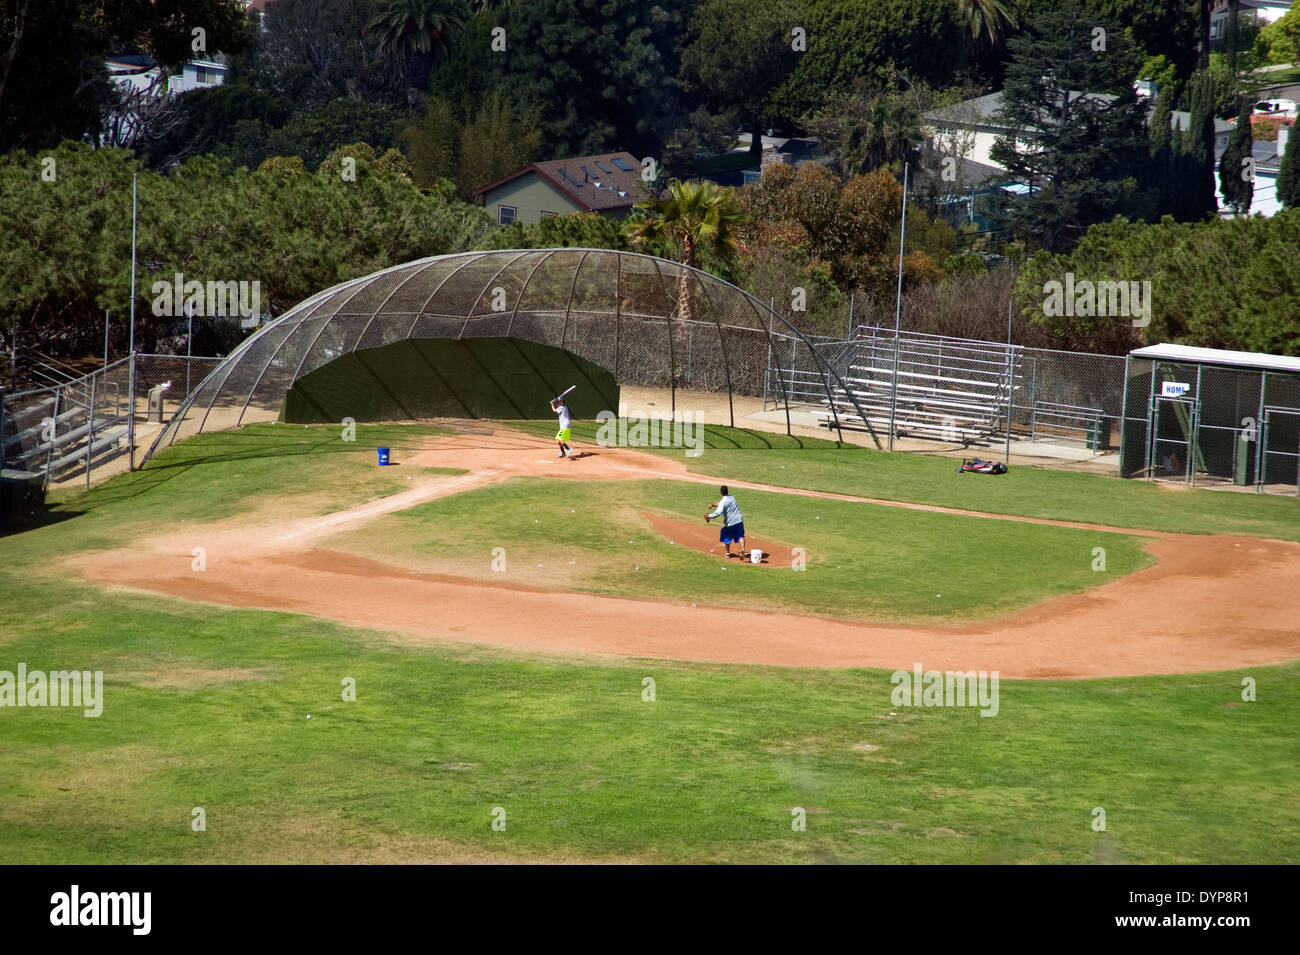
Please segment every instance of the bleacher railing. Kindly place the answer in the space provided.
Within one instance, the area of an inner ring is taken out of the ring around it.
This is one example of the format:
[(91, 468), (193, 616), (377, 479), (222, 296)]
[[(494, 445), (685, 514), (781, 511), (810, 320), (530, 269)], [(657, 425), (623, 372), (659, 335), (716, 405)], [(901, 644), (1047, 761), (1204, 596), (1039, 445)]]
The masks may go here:
[[(1116, 426), (1123, 413), (1124, 357), (1059, 351), (906, 331), (895, 342), (893, 328), (858, 326), (851, 339), (812, 338), (813, 345), (826, 361), (841, 371), (846, 393), (835, 398), (854, 398), (873, 427), (896, 435), (968, 444), (989, 441), (1010, 431), (1021, 441), (1058, 443), (1100, 451), (1114, 447)], [(782, 394), (816, 418), (826, 418), (830, 402), (813, 388), (812, 368), (793, 350), (780, 350), (792, 360), (771, 364), (764, 408), (778, 404)], [(841, 424), (854, 425), (857, 413), (840, 406)]]
[[(84, 376), (56, 378), (51, 372), (49, 384), (0, 395), (0, 467), (11, 477), (24, 480), (39, 479), (44, 487), (83, 472), (88, 487), (92, 470), (131, 451), (130, 443), (137, 423), (164, 422), (169, 404), (173, 410), (218, 362), (218, 358), (138, 354), (117, 360)], [(33, 372), (30, 360), (26, 368), (26, 381), (43, 381), (41, 368)]]

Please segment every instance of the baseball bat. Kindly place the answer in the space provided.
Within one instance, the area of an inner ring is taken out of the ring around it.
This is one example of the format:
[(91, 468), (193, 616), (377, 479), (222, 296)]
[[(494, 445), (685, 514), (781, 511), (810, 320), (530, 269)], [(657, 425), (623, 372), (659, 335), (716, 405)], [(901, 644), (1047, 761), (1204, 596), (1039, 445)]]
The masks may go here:
[(570, 393), (576, 389), (576, 385), (571, 385), (571, 386), (555, 398), (552, 402), (558, 402)]

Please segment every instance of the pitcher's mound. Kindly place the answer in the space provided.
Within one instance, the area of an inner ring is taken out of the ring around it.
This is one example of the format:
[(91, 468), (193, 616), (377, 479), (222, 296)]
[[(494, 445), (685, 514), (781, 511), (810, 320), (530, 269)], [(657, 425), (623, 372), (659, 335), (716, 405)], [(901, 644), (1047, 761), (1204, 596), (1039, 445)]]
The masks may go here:
[[(719, 541), (721, 526), (717, 523), (706, 524), (702, 519), (697, 523), (672, 518), (643, 511), (642, 516), (649, 520), (656, 531), (672, 542), (709, 555), (725, 559), (726, 546)], [(776, 543), (766, 538), (751, 537), (746, 538), (743, 559), (732, 558), (731, 563), (751, 565), (750, 551), (761, 548), (763, 552), (761, 566), (792, 568), (794, 557), (792, 547)], [(738, 545), (732, 544), (733, 555), (738, 553)]]

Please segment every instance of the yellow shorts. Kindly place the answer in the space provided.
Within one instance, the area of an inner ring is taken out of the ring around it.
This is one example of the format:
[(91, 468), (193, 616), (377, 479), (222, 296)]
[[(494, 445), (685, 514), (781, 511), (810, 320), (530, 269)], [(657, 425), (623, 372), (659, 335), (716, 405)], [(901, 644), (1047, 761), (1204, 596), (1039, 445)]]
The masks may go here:
[(568, 443), (571, 438), (571, 428), (563, 428), (558, 431), (555, 440), (558, 442)]

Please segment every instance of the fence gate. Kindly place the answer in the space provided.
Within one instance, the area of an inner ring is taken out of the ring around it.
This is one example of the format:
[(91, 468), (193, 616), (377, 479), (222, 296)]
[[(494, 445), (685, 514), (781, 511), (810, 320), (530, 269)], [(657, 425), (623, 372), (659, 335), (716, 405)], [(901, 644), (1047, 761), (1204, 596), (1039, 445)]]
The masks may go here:
[(1187, 483), (1194, 482), (1195, 469), (1193, 459), (1197, 455), (1196, 432), (1199, 414), (1199, 403), (1197, 399), (1163, 397), (1158, 395), (1153, 398), (1149, 451), (1147, 462), (1148, 474), (1155, 479), (1180, 479)]
[(1281, 486), (1293, 489), (1300, 496), (1300, 408), (1265, 407), (1263, 412), (1257, 490)]

